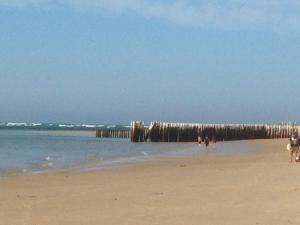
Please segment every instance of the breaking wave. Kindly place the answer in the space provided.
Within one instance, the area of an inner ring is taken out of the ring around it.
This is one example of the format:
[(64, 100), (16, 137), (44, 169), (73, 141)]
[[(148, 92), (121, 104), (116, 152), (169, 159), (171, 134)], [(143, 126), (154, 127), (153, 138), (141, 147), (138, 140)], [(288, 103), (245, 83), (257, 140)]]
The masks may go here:
[(99, 124), (79, 124), (59, 123), (37, 123), (17, 122), (0, 122), (0, 129), (22, 129), (51, 130), (94, 130), (99, 128), (104, 129), (128, 130), (131, 127), (128, 125), (117, 125), (105, 124), (107, 125)]

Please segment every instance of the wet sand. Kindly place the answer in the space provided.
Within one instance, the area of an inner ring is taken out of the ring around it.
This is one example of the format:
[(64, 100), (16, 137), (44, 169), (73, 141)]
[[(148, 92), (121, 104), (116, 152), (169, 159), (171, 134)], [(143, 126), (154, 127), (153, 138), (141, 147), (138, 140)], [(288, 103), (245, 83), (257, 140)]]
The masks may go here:
[(299, 207), (300, 182), (298, 177), (300, 173), (300, 163), (288, 163), (288, 157), (285, 148), (287, 140), (259, 140), (251, 142), (258, 151), (249, 155), (206, 157), (201, 156), (191, 158), (169, 159), (121, 168), (116, 168), (84, 173), (75, 173), (65, 172), (31, 176), (12, 175), (7, 178), (0, 179), (0, 225), (133, 225), (137, 224), (190, 225), (213, 225), (224, 224), (229, 225), (252, 224), (300, 224)]

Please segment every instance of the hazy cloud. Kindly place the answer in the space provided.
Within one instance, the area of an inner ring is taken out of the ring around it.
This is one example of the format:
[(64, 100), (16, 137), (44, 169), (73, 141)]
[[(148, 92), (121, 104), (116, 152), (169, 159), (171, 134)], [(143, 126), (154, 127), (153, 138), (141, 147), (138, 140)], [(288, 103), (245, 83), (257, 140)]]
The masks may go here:
[(42, 5), (55, 3), (59, 3), (77, 10), (96, 10), (101, 13), (128, 14), (134, 14), (151, 19), (151, 18), (163, 20), (176, 24), (184, 26), (203, 27), (231, 30), (242, 29), (258, 29), (260, 28), (281, 31), (300, 30), (300, 1), (296, 0), (254, 0), (250, 1), (244, 0), (205, 0), (180, 0), (117, 0), (8, 0), (0, 0), (0, 5), (7, 6), (17, 6), (21, 7), (33, 5)]

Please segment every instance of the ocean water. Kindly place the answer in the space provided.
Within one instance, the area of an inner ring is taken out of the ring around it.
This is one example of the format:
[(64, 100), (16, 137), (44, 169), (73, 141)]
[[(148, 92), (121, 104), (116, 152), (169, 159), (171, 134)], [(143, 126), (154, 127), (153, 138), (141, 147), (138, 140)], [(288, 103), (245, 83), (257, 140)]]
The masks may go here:
[(98, 128), (114, 130), (114, 129), (119, 130), (127, 130), (131, 127), (128, 125), (119, 125), (103, 124), (105, 125), (99, 124), (80, 124), (60, 123), (38, 123), (18, 122), (0, 122), (0, 130), (25, 130), (23, 129), (30, 130), (81, 130), (94, 130)]
[(253, 150), (252, 146), (245, 141), (227, 142), (218, 143), (207, 148), (203, 146), (199, 147), (197, 143), (132, 143), (127, 139), (103, 139), (95, 138), (95, 132), (91, 131), (68, 131), (48, 130), (16, 129), (0, 129), (0, 176), (12, 172), (19, 172), (27, 174), (33, 174), (59, 170), (92, 170), (141, 162), (148, 160), (157, 160), (166, 157), (176, 157), (191, 156), (200, 157), (206, 155), (214, 156), (232, 154), (242, 154), (247, 153)]

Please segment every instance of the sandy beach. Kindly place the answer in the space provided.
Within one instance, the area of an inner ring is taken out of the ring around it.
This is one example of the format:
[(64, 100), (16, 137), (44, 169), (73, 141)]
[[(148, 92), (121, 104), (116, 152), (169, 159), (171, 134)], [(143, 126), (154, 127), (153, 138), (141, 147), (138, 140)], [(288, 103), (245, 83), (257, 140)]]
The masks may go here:
[(81, 173), (64, 172), (32, 176), (14, 175), (0, 179), (0, 225), (124, 225), (152, 225), (156, 224), (169, 225), (197, 225), (201, 224), (205, 225), (276, 224), (300, 224), (300, 219), (297, 215), (299, 211), (300, 204), (298, 195), (300, 191), (300, 183), (298, 179), (300, 172), (300, 164), (288, 163), (286, 147), (287, 140), (256, 140), (252, 142), (257, 152), (247, 155), (227, 156), (168, 159), (131, 166)]

